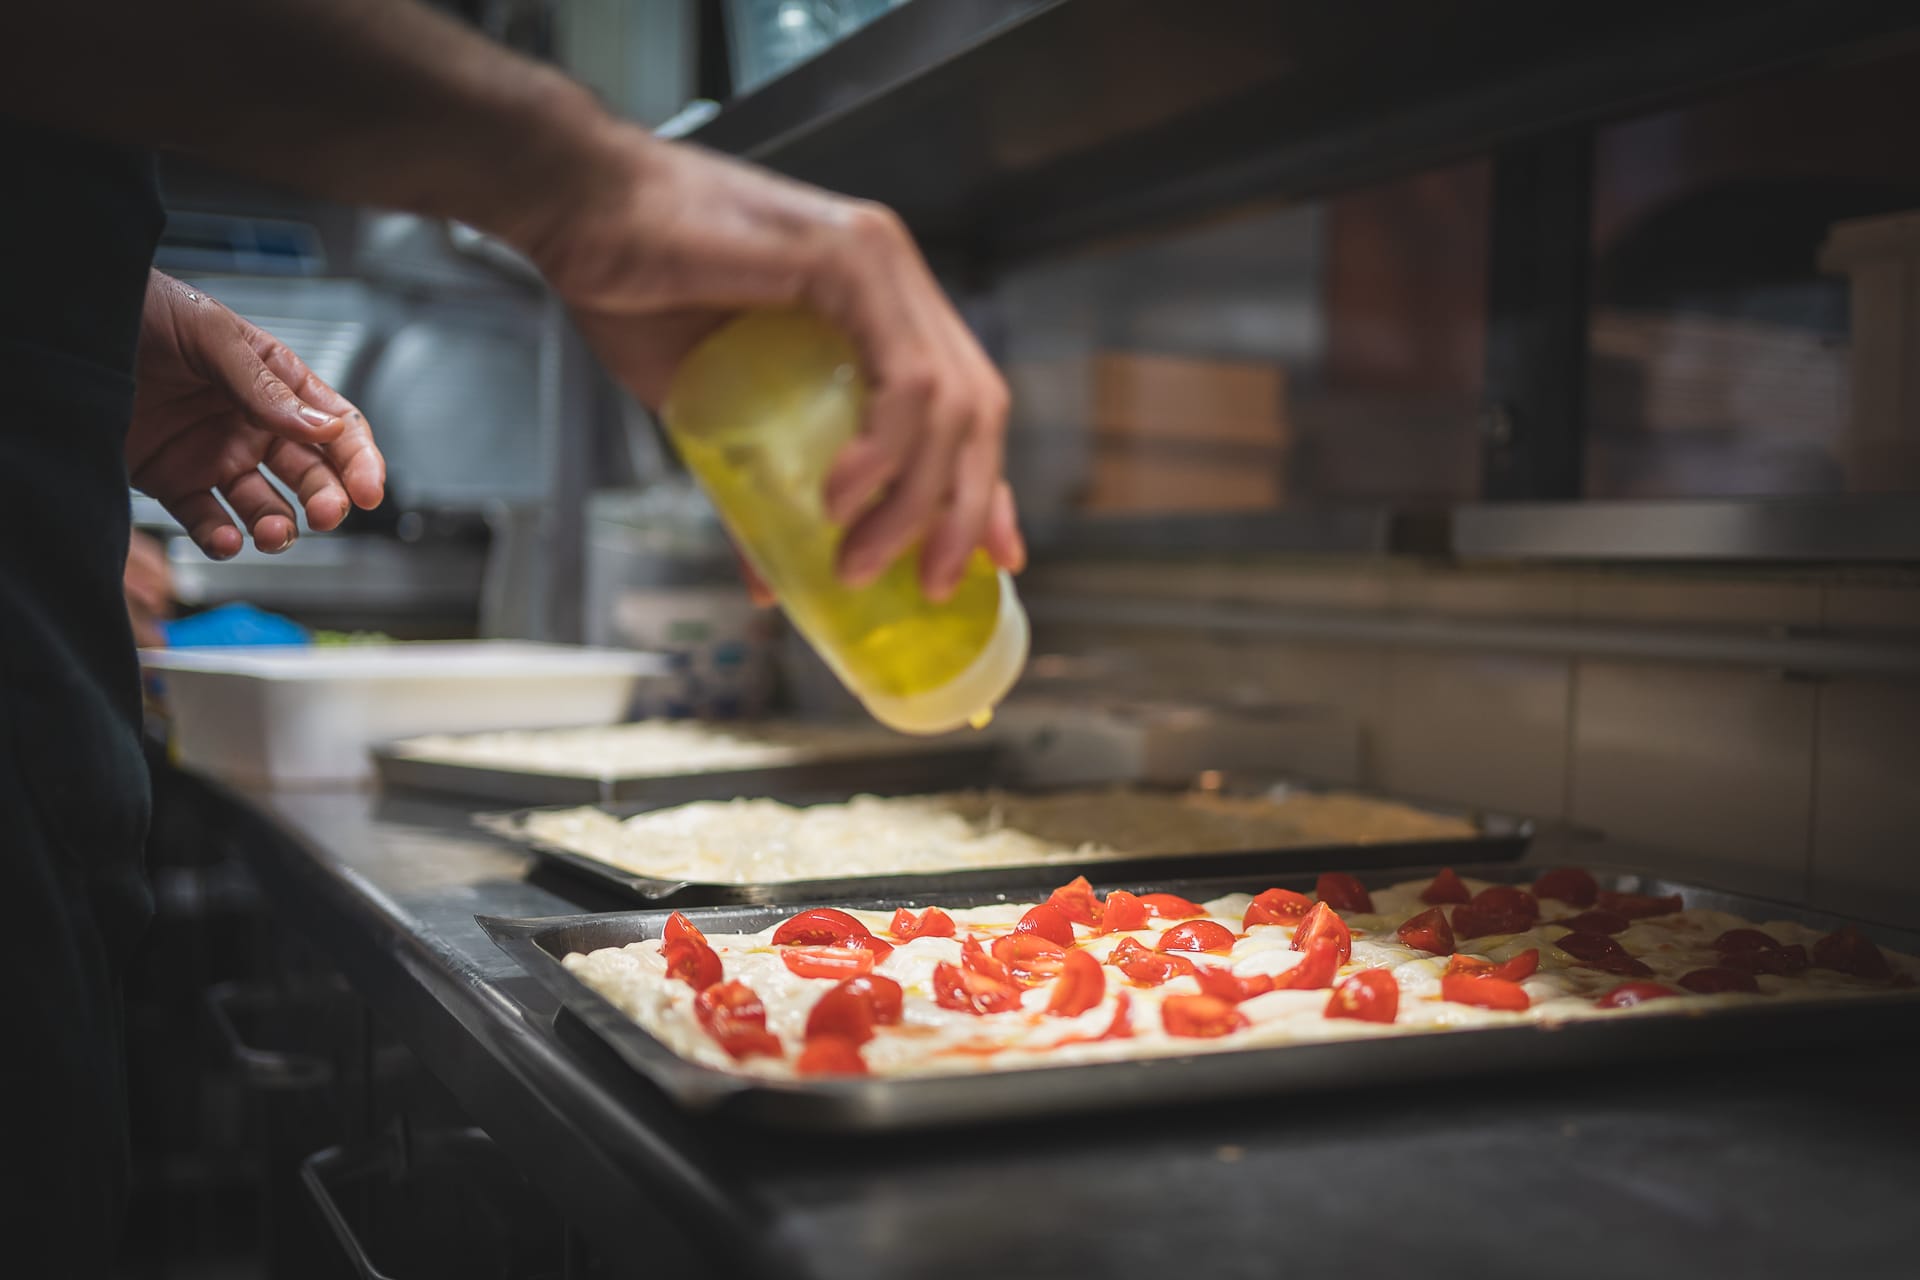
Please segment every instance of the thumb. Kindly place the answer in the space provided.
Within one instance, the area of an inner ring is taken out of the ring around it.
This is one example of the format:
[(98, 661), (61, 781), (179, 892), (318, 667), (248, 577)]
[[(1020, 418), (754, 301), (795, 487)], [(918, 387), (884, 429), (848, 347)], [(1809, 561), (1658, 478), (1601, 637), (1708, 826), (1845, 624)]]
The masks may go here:
[(331, 442), (345, 430), (346, 423), (336, 415), (304, 403), (266, 361), (272, 351), (259, 351), (253, 338), (272, 349), (278, 341), (243, 324), (228, 312), (221, 332), (215, 334), (202, 352), (212, 379), (256, 427), (297, 443), (317, 446)]

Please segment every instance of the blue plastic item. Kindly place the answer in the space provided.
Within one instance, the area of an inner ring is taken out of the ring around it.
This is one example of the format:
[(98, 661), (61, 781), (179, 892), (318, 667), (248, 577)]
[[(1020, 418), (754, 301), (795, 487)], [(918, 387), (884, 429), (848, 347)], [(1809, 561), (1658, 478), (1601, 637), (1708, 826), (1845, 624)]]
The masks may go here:
[(162, 629), (168, 647), (245, 647), (303, 645), (312, 642), (307, 629), (287, 618), (243, 604), (231, 604), (163, 624)]

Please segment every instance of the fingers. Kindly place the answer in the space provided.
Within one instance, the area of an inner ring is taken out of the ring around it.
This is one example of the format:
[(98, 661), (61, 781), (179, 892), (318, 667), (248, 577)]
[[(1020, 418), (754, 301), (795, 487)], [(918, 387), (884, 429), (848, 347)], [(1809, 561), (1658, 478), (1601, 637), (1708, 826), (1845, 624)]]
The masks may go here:
[(278, 553), (291, 545), (297, 533), (297, 521), (292, 508), (261, 472), (253, 469), (220, 486), (220, 491), (234, 512), (249, 531), (256, 547), (263, 552)]
[(225, 560), (237, 555), (245, 543), (242, 533), (210, 491), (201, 492), (195, 491), (169, 500), (162, 499), (163, 506), (183, 526), (194, 543), (209, 557), (216, 560)]
[[(322, 455), (339, 482), (337, 490), (315, 490), (314, 497), (324, 498), (318, 510), (307, 493), (301, 495), (311, 527), (324, 531), (337, 527), (351, 505), (371, 510), (383, 500), (386, 474), (384, 458), (374, 441), (370, 425), (354, 405), (306, 366), (299, 356), (265, 332), (249, 325), (251, 347), (269, 376), (298, 395), (304, 421), (311, 412), (324, 415), (331, 426), (319, 434), (278, 430), (274, 432), (292, 446), (316, 446), (321, 454), (315, 455), (309, 450), (300, 471), (305, 475), (313, 457)], [(298, 483), (275, 467), (275, 473), (298, 491)], [(275, 431), (269, 423), (256, 419), (256, 425)]]
[(1018, 526), (1017, 515), (1011, 487), (1003, 480), (996, 485), (988, 516), (984, 546), (996, 566), (1014, 573), (1023, 572), (1027, 563), (1026, 545)]
[(294, 355), (270, 336), (207, 297), (197, 296), (185, 321), (199, 331), (192, 337), (192, 350), (207, 379), (222, 390), (253, 425), (276, 436), (312, 443), (328, 442), (343, 430), (337, 410), (304, 402), (289, 383), (319, 382)]

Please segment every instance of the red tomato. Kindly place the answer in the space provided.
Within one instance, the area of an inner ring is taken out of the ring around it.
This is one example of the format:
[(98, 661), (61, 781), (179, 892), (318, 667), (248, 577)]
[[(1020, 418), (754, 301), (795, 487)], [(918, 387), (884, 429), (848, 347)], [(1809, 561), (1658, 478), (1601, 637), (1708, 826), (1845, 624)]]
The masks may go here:
[(1615, 912), (1602, 909), (1592, 909), (1569, 918), (1551, 922), (1578, 932), (1611, 935), (1623, 932), (1633, 923), (1626, 917)]
[(1169, 996), (1161, 1005), (1163, 1027), (1168, 1035), (1192, 1038), (1216, 1038), (1248, 1026), (1246, 1018), (1229, 1002), (1205, 995)]
[(1196, 968), (1191, 961), (1182, 956), (1156, 953), (1132, 938), (1125, 938), (1109, 954), (1107, 962), (1120, 969), (1129, 980), (1144, 986), (1157, 986), (1177, 976), (1194, 973)]
[(1391, 974), (1381, 970), (1365, 970), (1345, 978), (1334, 989), (1324, 1012), (1324, 1017), (1350, 1019), (1379, 1023), (1393, 1023), (1398, 1013), (1399, 989)]
[(753, 1056), (785, 1056), (780, 1040), (765, 1029), (765, 1006), (750, 988), (737, 980), (708, 985), (696, 998), (695, 1009), (697, 1020), (731, 1057), (737, 1060)]
[(872, 953), (855, 947), (806, 946), (789, 948), (781, 953), (781, 959), (790, 972), (803, 978), (840, 980), (870, 973), (876, 964)]
[(1670, 997), (1680, 994), (1670, 988), (1656, 983), (1643, 981), (1630, 981), (1616, 986), (1596, 1000), (1596, 1006), (1603, 1009), (1617, 1009), (1634, 1007), (1655, 999)]
[(1195, 978), (1204, 994), (1235, 1004), (1275, 989), (1275, 980), (1271, 976), (1261, 975), (1239, 977), (1223, 966), (1202, 965), (1195, 967)]
[(1538, 970), (1539, 954), (1538, 948), (1530, 948), (1499, 964), (1476, 956), (1456, 955), (1450, 957), (1446, 973), (1478, 977), (1489, 977), (1511, 982), (1519, 982), (1532, 975)]
[(1890, 980), (1894, 975), (1891, 967), (1877, 946), (1855, 926), (1849, 925), (1815, 942), (1812, 949), (1812, 962), (1815, 966), (1867, 979)]
[(1139, 897), (1125, 890), (1113, 890), (1105, 900), (1099, 932), (1103, 934), (1138, 930), (1147, 928), (1151, 914), (1145, 902)]
[(902, 988), (896, 981), (883, 975), (873, 974), (848, 978), (840, 984), (841, 988), (866, 1001), (872, 1010), (874, 1025), (879, 1026), (894, 1026), (902, 1022), (904, 1001)]
[(1279, 888), (1270, 888), (1256, 896), (1250, 904), (1243, 918), (1242, 929), (1257, 925), (1293, 925), (1306, 916), (1313, 906), (1313, 900), (1305, 895)]
[(871, 934), (863, 934), (849, 936), (841, 945), (858, 949), (868, 952), (872, 955), (876, 965), (885, 960), (894, 950), (894, 945)]
[(1118, 992), (1116, 1005), (1112, 1019), (1108, 1026), (1097, 1039), (1102, 1041), (1131, 1038), (1133, 1034), (1130, 1012), (1130, 998), (1126, 990)]
[(1296, 931), (1292, 940), (1292, 950), (1306, 951), (1314, 941), (1324, 938), (1334, 943), (1338, 957), (1337, 964), (1344, 965), (1351, 959), (1351, 930), (1328, 903), (1322, 902), (1316, 905)]
[(1235, 936), (1221, 924), (1210, 920), (1189, 920), (1163, 931), (1156, 947), (1159, 951), (1177, 951), (1225, 953), (1231, 950)]
[(1032, 933), (1012, 933), (995, 940), (991, 948), (992, 957), (1001, 963), (1012, 978), (1027, 985), (1036, 985), (1059, 974), (1068, 954), (1066, 948)]
[(918, 918), (905, 908), (897, 909), (889, 926), (889, 933), (899, 941), (906, 942), (921, 937), (954, 937), (956, 933), (955, 923), (949, 914), (937, 907), (930, 907)]
[(716, 952), (707, 944), (684, 939), (664, 947), (662, 953), (670, 976), (686, 982), (698, 992), (722, 981), (724, 975), (723, 963)]
[(682, 941), (696, 942), (702, 945), (708, 945), (704, 935), (685, 915), (677, 910), (670, 914), (663, 928), (662, 937), (663, 946)]
[(1011, 1011), (1021, 1007), (1020, 988), (1011, 982), (1001, 982), (981, 973), (945, 962), (936, 965), (932, 978), (936, 1004), (943, 1008), (971, 1013), (976, 1015)]
[(1554, 945), (1590, 966), (1606, 972), (1642, 977), (1650, 975), (1651, 971), (1647, 966), (1633, 957), (1613, 938), (1600, 934), (1570, 933), (1554, 941)]
[(831, 945), (845, 942), (849, 937), (869, 935), (870, 930), (848, 912), (832, 908), (811, 908), (798, 913), (784, 922), (776, 929), (773, 939), (774, 945)]
[(1727, 967), (1716, 966), (1695, 970), (1679, 978), (1680, 985), (1691, 991), (1706, 994), (1725, 992), (1757, 993), (1759, 989), (1755, 977), (1750, 973)]
[(1452, 953), (1456, 946), (1454, 933), (1441, 907), (1431, 907), (1405, 921), (1397, 931), (1398, 940), (1415, 949), (1438, 955)]
[(849, 989), (843, 982), (831, 988), (816, 1001), (809, 1013), (804, 1036), (809, 1041), (824, 1037), (840, 1038), (857, 1045), (872, 1039), (875, 1034), (874, 1004), (864, 996)]
[(801, 1076), (831, 1075), (867, 1075), (867, 1069), (857, 1044), (837, 1037), (828, 1036), (809, 1040), (795, 1063), (795, 1071)]
[(1539, 918), (1538, 900), (1529, 892), (1514, 885), (1491, 885), (1474, 896), (1470, 904), (1480, 911), (1493, 913), (1498, 916), (1524, 922), (1518, 928), (1501, 930), (1505, 932), (1517, 932), (1537, 922)]
[(1684, 901), (1680, 895), (1654, 896), (1631, 893), (1620, 893), (1602, 890), (1597, 893), (1597, 903), (1602, 908), (1633, 919), (1646, 918), (1676, 913), (1684, 909)]
[(1532, 892), (1536, 898), (1550, 898), (1580, 907), (1592, 907), (1597, 899), (1599, 887), (1593, 876), (1584, 870), (1576, 868), (1558, 868), (1544, 873), (1533, 883)]
[(962, 941), (962, 967), (1004, 985), (1014, 985), (1014, 980), (1004, 964), (987, 954), (982, 948), (977, 938), (970, 936)]
[(1466, 885), (1451, 867), (1441, 869), (1434, 879), (1420, 894), (1420, 899), (1430, 905), (1462, 904), (1470, 901), (1471, 895)]
[(1339, 909), (1371, 914), (1373, 908), (1369, 893), (1357, 879), (1349, 874), (1337, 872), (1325, 872), (1319, 876), (1316, 883), (1315, 894), (1319, 900)]
[(1084, 876), (1077, 876), (1071, 882), (1052, 891), (1047, 901), (1062, 912), (1070, 921), (1096, 928), (1102, 920), (1102, 905)]
[(1806, 947), (1798, 943), (1770, 952), (1728, 953), (1721, 955), (1722, 966), (1757, 974), (1766, 974), (1782, 976), (1795, 976), (1805, 972), (1811, 964)]
[(1524, 989), (1516, 983), (1490, 977), (1478, 977), (1461, 974), (1450, 974), (1442, 977), (1441, 984), (1442, 997), (1446, 1001), (1494, 1010), (1509, 1011), (1523, 1011), (1530, 1007), (1530, 1000)]
[(1076, 1016), (1096, 1006), (1104, 996), (1106, 982), (1102, 966), (1087, 952), (1076, 949), (1066, 953), (1063, 968), (1045, 1008), (1046, 1014), (1064, 1017)]
[(1713, 949), (1723, 955), (1743, 953), (1770, 952), (1782, 949), (1783, 944), (1761, 930), (1750, 928), (1736, 928), (1724, 932), (1712, 941)]
[(1301, 962), (1273, 979), (1276, 990), (1298, 990), (1321, 989), (1331, 986), (1344, 960), (1337, 939), (1324, 936), (1311, 941)]
[(1140, 900), (1155, 917), (1179, 920), (1195, 918), (1206, 914), (1205, 907), (1178, 895), (1167, 893), (1150, 893), (1141, 896)]
[(1072, 946), (1074, 942), (1073, 924), (1060, 908), (1047, 902), (1035, 906), (1025, 913), (1015, 925), (1015, 932), (1033, 934), (1064, 947)]

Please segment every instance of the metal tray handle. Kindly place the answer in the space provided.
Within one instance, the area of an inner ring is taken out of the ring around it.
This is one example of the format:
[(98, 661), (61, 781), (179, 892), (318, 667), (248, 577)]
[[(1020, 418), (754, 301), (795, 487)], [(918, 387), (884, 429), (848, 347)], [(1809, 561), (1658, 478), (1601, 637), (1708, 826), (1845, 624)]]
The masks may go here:
[(257, 1048), (244, 1042), (233, 1016), (234, 1008), (259, 998), (259, 993), (229, 981), (207, 989), (205, 998), (209, 1015), (231, 1058), (249, 1087), (264, 1091), (294, 1091), (322, 1087), (331, 1082), (333, 1075), (331, 1064), (313, 1055)]
[(326, 1177), (346, 1162), (347, 1154), (344, 1147), (334, 1146), (312, 1154), (302, 1161), (300, 1169), (301, 1178), (316, 1208), (331, 1230), (357, 1275), (363, 1280), (395, 1280), (375, 1267), (327, 1185)]

